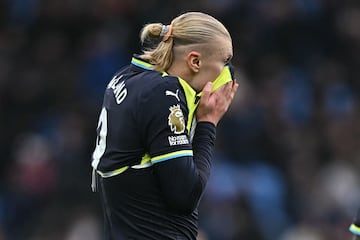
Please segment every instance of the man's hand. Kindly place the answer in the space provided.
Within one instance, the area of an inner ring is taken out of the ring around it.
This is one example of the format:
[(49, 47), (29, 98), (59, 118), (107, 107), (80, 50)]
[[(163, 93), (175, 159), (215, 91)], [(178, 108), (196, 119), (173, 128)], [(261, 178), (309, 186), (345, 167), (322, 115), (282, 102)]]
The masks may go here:
[(212, 93), (211, 94), (212, 84), (213, 83), (209, 82), (203, 87), (202, 94), (196, 113), (196, 117), (198, 122), (211, 122), (216, 126), (224, 114), (227, 110), (233, 99), (238, 87), (238, 83), (234, 80), (217, 89), (217, 90)]

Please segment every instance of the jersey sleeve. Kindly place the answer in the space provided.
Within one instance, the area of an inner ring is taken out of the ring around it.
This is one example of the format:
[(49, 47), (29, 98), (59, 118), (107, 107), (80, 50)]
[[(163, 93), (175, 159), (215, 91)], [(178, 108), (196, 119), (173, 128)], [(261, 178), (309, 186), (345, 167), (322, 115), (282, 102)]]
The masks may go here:
[(143, 136), (145, 148), (148, 152), (151, 158), (151, 162), (155, 164), (161, 162), (171, 160), (175, 158), (186, 156), (193, 156), (192, 147), (189, 138), (187, 126), (188, 118), (188, 112), (185, 96), (177, 79), (173, 77), (163, 77), (160, 82), (150, 89), (146, 89), (141, 98), (140, 110), (138, 119), (142, 121), (141, 131)]
[(210, 174), (213, 149), (216, 135), (216, 128), (212, 123), (204, 122), (200, 122), (197, 126), (195, 131), (193, 145), (194, 157), (181, 157), (171, 161), (167, 161), (155, 165), (155, 171), (164, 200), (170, 209), (178, 213), (184, 214), (188, 214), (196, 209), (206, 186)]

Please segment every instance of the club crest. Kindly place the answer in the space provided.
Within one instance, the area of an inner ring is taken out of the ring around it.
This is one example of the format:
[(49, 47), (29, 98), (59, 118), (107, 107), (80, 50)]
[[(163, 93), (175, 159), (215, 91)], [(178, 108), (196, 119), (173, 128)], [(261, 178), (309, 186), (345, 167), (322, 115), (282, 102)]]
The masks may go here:
[(169, 108), (170, 112), (169, 116), (168, 117), (168, 124), (170, 127), (171, 131), (175, 133), (176, 134), (180, 134), (184, 132), (185, 130), (185, 121), (183, 113), (180, 107), (180, 105), (174, 105)]

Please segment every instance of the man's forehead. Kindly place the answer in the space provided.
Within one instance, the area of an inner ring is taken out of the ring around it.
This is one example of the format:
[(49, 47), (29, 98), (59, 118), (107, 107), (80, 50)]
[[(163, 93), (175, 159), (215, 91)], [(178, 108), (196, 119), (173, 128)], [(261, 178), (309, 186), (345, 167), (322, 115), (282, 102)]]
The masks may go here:
[(228, 40), (224, 40), (222, 41), (218, 43), (217, 42), (217, 46), (219, 49), (221, 54), (225, 57), (225, 56), (228, 57), (233, 55), (233, 49), (232, 42)]

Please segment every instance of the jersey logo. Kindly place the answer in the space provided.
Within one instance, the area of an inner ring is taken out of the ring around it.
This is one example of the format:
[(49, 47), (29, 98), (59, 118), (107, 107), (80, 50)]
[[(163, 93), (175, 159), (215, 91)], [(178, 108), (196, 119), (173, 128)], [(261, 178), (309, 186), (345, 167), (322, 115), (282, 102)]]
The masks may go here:
[(175, 136), (168, 136), (169, 145), (172, 146), (180, 145), (189, 144), (189, 141), (187, 136), (185, 135), (177, 135)]
[(174, 105), (169, 108), (170, 112), (169, 116), (168, 117), (168, 124), (170, 127), (171, 131), (175, 133), (176, 134), (180, 134), (184, 132), (185, 130), (185, 121), (183, 113), (179, 105)]
[(174, 92), (173, 92), (169, 90), (166, 90), (165, 93), (166, 96), (174, 96), (179, 102), (180, 100), (180, 99), (178, 95), (179, 91), (179, 89), (177, 89), (175, 94)]

